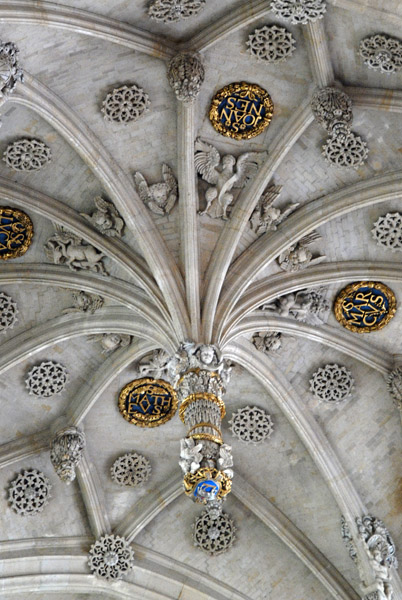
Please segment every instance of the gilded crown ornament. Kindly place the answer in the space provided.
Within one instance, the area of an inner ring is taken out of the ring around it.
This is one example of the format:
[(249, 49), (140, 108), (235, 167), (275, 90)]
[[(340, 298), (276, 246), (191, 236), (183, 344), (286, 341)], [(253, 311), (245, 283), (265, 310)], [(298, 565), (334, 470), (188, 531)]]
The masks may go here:
[(187, 436), (180, 441), (180, 459), (179, 464), (184, 474), (184, 491), (193, 501), (204, 504), (224, 498), (231, 490), (233, 460), (230, 446), (223, 442), (220, 423), (225, 415), (225, 407), (222, 397), (229, 381), (231, 368), (227, 362), (223, 360), (220, 351), (216, 346), (204, 344), (183, 343), (169, 363), (168, 369), (176, 388), (180, 403), (179, 416), (187, 428)]
[(31, 244), (33, 236), (33, 225), (31, 220), (27, 214), (20, 210), (8, 207), (0, 207), (0, 259), (5, 260), (21, 257), (28, 249)]
[(236, 82), (226, 86), (218, 91), (213, 98), (210, 106), (209, 117), (214, 128), (222, 135), (236, 139), (250, 139), (262, 133), (271, 121), (273, 114), (274, 106), (271, 98), (267, 91), (258, 85), (245, 82)]

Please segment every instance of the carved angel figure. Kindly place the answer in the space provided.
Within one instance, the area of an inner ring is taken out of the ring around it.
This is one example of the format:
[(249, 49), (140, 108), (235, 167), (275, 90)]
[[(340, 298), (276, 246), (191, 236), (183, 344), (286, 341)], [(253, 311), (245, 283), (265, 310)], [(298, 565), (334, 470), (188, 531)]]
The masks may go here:
[(58, 264), (67, 265), (72, 271), (85, 270), (91, 270), (104, 275), (108, 274), (102, 262), (103, 253), (74, 234), (66, 230), (61, 226), (55, 224), (56, 233), (48, 240), (44, 247), (46, 255), (54, 264)]
[(265, 191), (258, 202), (250, 218), (250, 226), (259, 236), (270, 230), (275, 231), (280, 223), (281, 223), (298, 207), (300, 203), (295, 203), (291, 204), (282, 211), (282, 210), (273, 206), (274, 202), (280, 194), (283, 186), (270, 185)]
[(97, 209), (90, 215), (83, 213), (79, 213), (90, 222), (92, 226), (99, 230), (103, 235), (110, 237), (122, 237), (125, 224), (120, 214), (115, 207), (112, 202), (105, 200), (98, 195), (94, 200)]
[(138, 369), (139, 377), (151, 377), (155, 379), (159, 379), (165, 377), (167, 367), (171, 358), (164, 350), (160, 349), (161, 350), (154, 350), (151, 357), (138, 364)]
[(227, 473), (229, 477), (233, 477), (233, 472), (231, 468), (233, 465), (232, 447), (227, 444), (221, 444), (219, 451), (219, 457), (217, 461), (218, 470), (219, 469)]
[(293, 316), (296, 320), (315, 325), (322, 324), (325, 319), (324, 315), (329, 309), (329, 305), (324, 296), (324, 291), (321, 287), (315, 290), (301, 290), (295, 293), (291, 293), (284, 295), (269, 303), (262, 305), (261, 309), (265, 311), (270, 311), (281, 316), (286, 317)]
[(103, 334), (97, 334), (88, 336), (89, 340), (99, 341), (102, 347), (102, 354), (109, 354), (118, 349), (119, 348), (127, 347), (131, 341), (131, 336), (127, 334), (109, 333)]
[(299, 240), (298, 242), (292, 245), (281, 254), (277, 260), (280, 267), (285, 271), (294, 272), (305, 269), (310, 265), (317, 264), (325, 260), (326, 256), (324, 255), (320, 255), (313, 258), (313, 254), (307, 247), (308, 245), (321, 238), (322, 236), (314, 231)]
[(228, 210), (234, 199), (233, 194), (229, 192), (234, 188), (243, 188), (250, 180), (255, 173), (267, 154), (266, 152), (251, 152), (245, 153), (236, 159), (234, 156), (229, 154), (221, 157), (218, 151), (215, 147), (197, 137), (195, 145), (195, 166), (197, 171), (201, 176), (211, 186), (205, 191), (206, 208), (202, 211), (198, 211), (200, 215), (208, 214), (211, 218), (221, 218), (224, 220), (228, 220)]
[(202, 442), (195, 444), (194, 438), (182, 438), (180, 441), (180, 459), (179, 464), (185, 474), (191, 472), (189, 473), (193, 473), (199, 469), (202, 459), (203, 461), (203, 456), (201, 452), (203, 446)]
[(159, 215), (165, 215), (169, 214), (178, 198), (178, 188), (177, 181), (173, 174), (172, 169), (166, 164), (162, 164), (162, 174), (164, 182), (159, 183), (148, 186), (144, 176), (139, 172), (134, 173), (134, 180), (139, 195), (141, 199), (152, 212)]

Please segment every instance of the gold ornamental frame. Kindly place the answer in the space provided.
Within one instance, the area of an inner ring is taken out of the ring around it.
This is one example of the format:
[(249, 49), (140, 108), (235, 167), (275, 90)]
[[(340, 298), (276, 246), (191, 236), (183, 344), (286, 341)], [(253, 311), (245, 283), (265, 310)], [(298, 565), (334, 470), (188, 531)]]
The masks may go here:
[[(213, 98), (210, 106), (209, 115), (210, 120), (216, 131), (222, 135), (239, 140), (246, 139), (250, 139), (261, 134), (271, 121), (273, 116), (274, 106), (273, 102), (267, 91), (258, 85), (249, 83), (243, 81), (229, 84), (218, 91)], [(265, 109), (265, 115), (260, 122), (252, 129), (240, 131), (234, 131), (230, 129), (222, 123), (221, 118), (218, 112), (219, 106), (224, 99), (235, 94), (245, 94), (251, 101), (254, 96), (258, 96)]]
[(213, 394), (205, 392), (197, 392), (186, 397), (182, 402), (179, 411), (179, 416), (182, 422), (185, 423), (185, 412), (189, 404), (198, 400), (204, 399), (214, 403), (220, 408), (221, 416), (222, 420), (225, 417), (226, 411), (225, 405), (222, 399)]
[[(0, 260), (6, 260), (20, 257), (26, 252), (31, 244), (34, 232), (33, 228), (33, 224), (29, 216), (21, 210), (7, 207), (0, 206), (0, 220), (2, 216), (9, 217), (13, 217), (17, 220), (24, 226), (25, 230), (24, 232), (25, 238), (24, 242), (18, 248), (10, 249), (10, 251), (0, 255)], [(0, 228), (1, 230), (1, 223)]]
[[(178, 406), (178, 400), (176, 391), (169, 383), (163, 380), (148, 378), (144, 378), (131, 381), (123, 387), (119, 394), (118, 404), (119, 410), (123, 417), (129, 422), (139, 427), (150, 428), (157, 427), (169, 421), (176, 413)], [(135, 388), (143, 386), (145, 387), (150, 385), (161, 387), (169, 393), (171, 397), (171, 406), (168, 412), (161, 417), (157, 418), (159, 415), (151, 415), (138, 413), (134, 416), (127, 411), (125, 406), (127, 397)]]
[[(334, 310), (335, 316), (339, 323), (347, 329), (356, 333), (369, 333), (373, 331), (377, 331), (385, 327), (394, 316), (397, 308), (397, 302), (394, 292), (387, 286), (381, 282), (365, 281), (351, 283), (341, 290), (337, 296), (334, 303)], [(359, 289), (366, 287), (377, 289), (385, 295), (389, 304), (387, 313), (381, 322), (372, 326), (358, 327), (354, 325), (344, 317), (342, 305), (344, 300), (350, 295)]]

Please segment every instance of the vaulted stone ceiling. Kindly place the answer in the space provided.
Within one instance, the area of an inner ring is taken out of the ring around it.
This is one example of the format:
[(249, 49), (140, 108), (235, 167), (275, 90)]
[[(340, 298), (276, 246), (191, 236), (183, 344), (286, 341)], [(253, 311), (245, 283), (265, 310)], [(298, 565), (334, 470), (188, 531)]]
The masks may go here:
[[(398, 548), (402, 546), (401, 487), (401, 421), (387, 389), (386, 376), (401, 359), (401, 308), (381, 331), (358, 334), (346, 330), (336, 321), (331, 307), (337, 294), (348, 283), (369, 279), (387, 284), (402, 302), (402, 277), (399, 254), (376, 244), (370, 229), (380, 216), (402, 209), (402, 71), (388, 75), (366, 66), (358, 52), (360, 40), (376, 33), (401, 36), (402, 6), (398, 0), (328, 0), (324, 19), (295, 26), (272, 12), (269, 1), (208, 0), (197, 14), (172, 24), (150, 19), (143, 0), (66, 0), (62, 3), (0, 0), (0, 40), (16, 43), (25, 78), (1, 106), (0, 152), (20, 138), (39, 139), (51, 149), (51, 161), (37, 171), (15, 171), (0, 163), (0, 205), (23, 209), (33, 219), (34, 239), (26, 255), (0, 263), (0, 288), (18, 304), (18, 322), (1, 335), (0, 508), (0, 598), (71, 599), (89, 598), (205, 599), (352, 600), (364, 596), (359, 574), (340, 536), (341, 514), (352, 524), (365, 513), (383, 519)], [(180, 493), (179, 442), (186, 430), (177, 416), (159, 428), (138, 428), (123, 419), (117, 407), (118, 392), (138, 375), (137, 362), (159, 347), (171, 355), (184, 340), (216, 344), (234, 365), (225, 400), (228, 414), (223, 423), (223, 438), (233, 446), (235, 478), (224, 508), (236, 525), (236, 541), (226, 553), (211, 557), (192, 545), (192, 525), (202, 509)], [(193, 145), (198, 135), (222, 154), (269, 153), (245, 189), (235, 190), (229, 221), (196, 213), (205, 206), (206, 183), (196, 176)], [(223, 86), (236, 81), (254, 82), (268, 91), (274, 102), (273, 120), (260, 136), (243, 141), (222, 137), (213, 128), (207, 115), (212, 97)], [(369, 145), (368, 159), (357, 168), (334, 167), (320, 152), (328, 134), (314, 118), (310, 103), (316, 89), (333, 84), (353, 99), (353, 131)], [(124, 536), (135, 551), (134, 569), (120, 582), (109, 582), (91, 574), (87, 564), (89, 546), (106, 532)], [(103, 263), (110, 276), (53, 264), (43, 247), (55, 232), (59, 224), (105, 253)], [(57, 477), (49, 458), (49, 444), (56, 431), (74, 424), (86, 434), (86, 448), (75, 479), (68, 487)], [(48, 477), (52, 486), (50, 502), (36, 516), (20, 516), (8, 503), (9, 484), (25, 469), (38, 469)], [(194, 103), (178, 102), (167, 80), (167, 64), (179, 50), (199, 51), (206, 78)], [(329, 307), (321, 321), (310, 323), (259, 307), (289, 293), (321, 286)], [(296, 50), (284, 63), (257, 61), (246, 48), (249, 35), (257, 28), (274, 24), (284, 27), (295, 37)], [(103, 119), (102, 102), (111, 89), (136, 83), (150, 99), (149, 110), (136, 121), (124, 125)], [(179, 183), (179, 201), (167, 216), (150, 212), (137, 193), (132, 176), (139, 171), (150, 185), (162, 181), (162, 164), (168, 164)], [(328, 363), (347, 367), (355, 381), (350, 399), (333, 405), (317, 400), (310, 389), (312, 375)], [(246, 445), (230, 434), (230, 415), (246, 405), (261, 407), (272, 416), (275, 431), (260, 445)], [(260, 237), (249, 225), (248, 218), (268, 185), (283, 186), (276, 207), (299, 203), (296, 213)], [(65, 365), (69, 378), (61, 394), (46, 398), (29, 395), (25, 382), (28, 371), (45, 360)], [(153, 466), (151, 476), (141, 487), (119, 487), (109, 476), (114, 460), (129, 451), (145, 455)], [(280, 253), (315, 229), (322, 236), (308, 247), (326, 260), (297, 272), (284, 272), (276, 260)], [(97, 195), (113, 202), (126, 224), (123, 238), (104, 236), (79, 213), (93, 214)], [(67, 312), (73, 305), (72, 289), (102, 295), (105, 304), (95, 312)], [(263, 353), (251, 343), (256, 332), (282, 331), (280, 350)], [(131, 343), (105, 355), (96, 334), (117, 333), (131, 336)], [(396, 571), (392, 569), (393, 598), (402, 600), (402, 587)], [(362, 569), (373, 575), (366, 555)]]

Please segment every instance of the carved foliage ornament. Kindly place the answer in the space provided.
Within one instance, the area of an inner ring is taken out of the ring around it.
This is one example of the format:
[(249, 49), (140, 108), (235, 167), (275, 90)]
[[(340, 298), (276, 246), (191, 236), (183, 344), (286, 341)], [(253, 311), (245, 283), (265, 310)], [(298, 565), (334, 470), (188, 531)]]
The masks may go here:
[(78, 428), (71, 426), (59, 431), (51, 443), (50, 459), (56, 472), (60, 479), (68, 485), (76, 478), (75, 468), (82, 458), (82, 454), (85, 447), (85, 436)]
[(337, 88), (330, 87), (326, 87), (317, 91), (313, 96), (311, 104), (315, 119), (328, 131), (331, 132), (335, 124), (340, 122), (344, 124), (351, 125), (353, 120), (352, 107), (352, 102), (348, 95)]
[(35, 171), (40, 169), (51, 160), (51, 150), (45, 143), (35, 139), (28, 139), (24, 138), (16, 141), (8, 145), (3, 155), (3, 159), (9, 168), (15, 171)]
[(32, 516), (42, 511), (44, 506), (49, 502), (51, 485), (47, 477), (41, 472), (35, 469), (29, 469), (23, 471), (16, 479), (12, 481), (8, 490), (9, 494), (8, 498), (12, 508), (17, 513), (26, 516)]
[(222, 88), (215, 95), (211, 103), (209, 114), (210, 121), (215, 129), (222, 135), (236, 139), (250, 139), (262, 133), (264, 129), (268, 126), (272, 118), (274, 107), (272, 100), (268, 92), (256, 84), (252, 84), (245, 82), (236, 82)]
[(163, 424), (171, 419), (174, 415), (177, 409), (178, 403), (176, 392), (172, 386), (165, 381), (148, 378), (144, 378), (135, 380), (127, 384), (121, 391), (119, 395), (119, 409), (124, 418), (131, 423), (140, 427), (156, 427)]
[(359, 333), (365, 333), (378, 330), (386, 326), (396, 313), (396, 299), (392, 290), (383, 284), (378, 282), (363, 281), (347, 285), (338, 295), (335, 301), (334, 310), (336, 319), (345, 327), (351, 331)]
[(13, 327), (17, 320), (17, 315), (18, 311), (16, 302), (14, 302), (10, 296), (3, 292), (0, 292), (0, 333), (2, 333), (9, 329)]
[(283, 27), (275, 25), (270, 25), (255, 29), (250, 35), (246, 44), (250, 54), (259, 60), (265, 61), (269, 63), (277, 63), (286, 61), (294, 52), (296, 43), (292, 34)]
[(367, 145), (361, 137), (350, 131), (337, 129), (329, 138), (323, 146), (323, 153), (326, 160), (330, 163), (339, 167), (353, 167), (355, 169), (364, 164), (369, 152)]
[(106, 95), (101, 110), (106, 121), (116, 122), (126, 124), (139, 118), (149, 109), (150, 103), (148, 95), (138, 86), (133, 84), (129, 86), (125, 85), (114, 89)]
[(149, 460), (142, 455), (132, 452), (134, 453), (128, 453), (118, 458), (113, 464), (111, 468), (111, 477), (114, 482), (121, 486), (129, 486), (134, 487), (145, 483), (151, 475), (151, 466)]
[(33, 227), (31, 219), (23, 212), (19, 210), (7, 207), (0, 207), (0, 259), (6, 260), (12, 258), (17, 258), (23, 255), (27, 250), (31, 243), (33, 235)]
[(309, 22), (314, 22), (323, 17), (326, 11), (326, 0), (271, 0), (271, 10), (280, 17), (288, 20), (293, 24), (306, 24)]
[(402, 214), (397, 212), (393, 213), (388, 213), (378, 218), (378, 219), (373, 225), (372, 234), (378, 245), (389, 249), (393, 251), (397, 250), (402, 251)]
[(354, 386), (354, 380), (351, 373), (346, 367), (335, 364), (328, 364), (324, 367), (319, 369), (315, 372), (310, 380), (310, 389), (315, 397), (330, 404), (342, 402), (351, 397), (352, 390)]
[(395, 405), (398, 409), (402, 411), (402, 367), (400, 366), (393, 370), (389, 375), (387, 381), (389, 391), (393, 399)]
[(227, 514), (222, 512), (219, 516), (211, 515), (206, 509), (196, 520), (193, 526), (193, 544), (212, 556), (216, 556), (228, 550), (233, 544), (235, 540), (235, 533), (236, 529), (232, 520)]
[(9, 94), (12, 93), (18, 81), (23, 82), (23, 72), (18, 65), (18, 48), (11, 42), (0, 42), (0, 98)]
[(25, 382), (30, 395), (32, 394), (41, 397), (49, 397), (55, 394), (60, 394), (64, 389), (68, 379), (68, 374), (66, 368), (58, 362), (48, 361), (33, 367), (28, 373)]
[(398, 71), (402, 68), (402, 41), (391, 37), (385, 34), (376, 34), (363, 39), (360, 43), (359, 53), (368, 67), (382, 72), (388, 74), (394, 73)]
[(187, 18), (197, 14), (205, 4), (205, 0), (152, 0), (148, 9), (148, 13), (151, 18), (168, 23), (177, 22), (183, 18)]
[(274, 428), (271, 416), (262, 409), (256, 406), (246, 406), (233, 413), (229, 423), (233, 436), (238, 438), (241, 442), (256, 444), (262, 443), (272, 435)]
[(134, 562), (134, 552), (127, 541), (123, 537), (112, 535), (104, 535), (90, 547), (88, 562), (90, 570), (97, 576), (110, 580), (116, 580), (120, 579), (133, 568)]
[(205, 77), (205, 72), (199, 53), (184, 52), (178, 54), (170, 61), (168, 71), (168, 81), (175, 93), (178, 100), (184, 102), (192, 102), (198, 95)]

